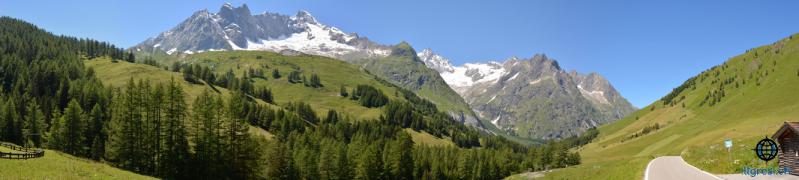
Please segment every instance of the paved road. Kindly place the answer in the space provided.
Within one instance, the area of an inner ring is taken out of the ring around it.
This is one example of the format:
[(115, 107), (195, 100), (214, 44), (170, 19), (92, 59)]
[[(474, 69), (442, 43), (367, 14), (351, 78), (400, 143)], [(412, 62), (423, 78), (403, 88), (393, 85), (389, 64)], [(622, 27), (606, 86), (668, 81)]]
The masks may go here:
[(701, 170), (687, 163), (679, 156), (662, 156), (650, 161), (646, 169), (645, 176), (645, 180), (721, 180), (721, 178)]

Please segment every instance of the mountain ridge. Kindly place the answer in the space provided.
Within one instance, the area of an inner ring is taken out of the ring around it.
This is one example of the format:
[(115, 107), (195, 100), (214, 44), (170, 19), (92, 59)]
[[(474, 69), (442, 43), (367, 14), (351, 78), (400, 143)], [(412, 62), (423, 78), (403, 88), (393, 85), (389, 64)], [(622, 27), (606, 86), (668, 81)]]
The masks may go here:
[(634, 110), (634, 107), (615, 90), (607, 79), (596, 73), (580, 74), (574, 70), (567, 72), (560, 67), (556, 60), (548, 58), (545, 54), (538, 54), (526, 59), (511, 57), (501, 62), (495, 61), (490, 61), (486, 63), (466, 63), (461, 66), (453, 66), (447, 58), (437, 54), (430, 49), (426, 49), (418, 54), (428, 67), (437, 70), (452, 88), (458, 92), (481, 118), (486, 119), (494, 125), (508, 132), (522, 137), (543, 139), (562, 138), (577, 135), (590, 128), (620, 119)]
[[(301, 53), (336, 58), (359, 66), (392, 83), (413, 91), (435, 103), (444, 111), (449, 112), (456, 120), (483, 129), (482, 125), (468, 106), (455, 92), (450, 89), (438, 74), (424, 66), (411, 45), (404, 41), (394, 45), (382, 45), (371, 41), (354, 33), (347, 34), (335, 27), (321, 24), (307, 11), (299, 11), (295, 16), (290, 16), (266, 12), (253, 16), (246, 5), (235, 7), (226, 2), (216, 14), (205, 10), (197, 11), (190, 17), (173, 28), (130, 48), (134, 52), (154, 56), (161, 53), (180, 59), (192, 54), (210, 51), (228, 51), (237, 50), (270, 51), (297, 55)], [(394, 66), (382, 66), (377, 63), (388, 63)]]
[(297, 50), (309, 54), (338, 58), (354, 54), (362, 57), (387, 56), (390, 50), (389, 46), (380, 45), (354, 33), (345, 33), (337, 28), (320, 23), (308, 11), (300, 10), (293, 16), (267, 12), (252, 15), (246, 3), (239, 7), (234, 7), (229, 3), (225, 3), (216, 14), (205, 9), (197, 11), (175, 27), (130, 48), (130, 50), (152, 52), (157, 49), (170, 55), (179, 53), (188, 54), (209, 51), (236, 50), (262, 50), (278, 52), (285, 49)]

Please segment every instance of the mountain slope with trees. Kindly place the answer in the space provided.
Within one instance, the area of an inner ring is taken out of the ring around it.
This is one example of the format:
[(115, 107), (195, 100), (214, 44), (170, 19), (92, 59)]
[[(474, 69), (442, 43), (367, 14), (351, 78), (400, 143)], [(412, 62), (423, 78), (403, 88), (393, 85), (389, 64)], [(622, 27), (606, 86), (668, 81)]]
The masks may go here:
[[(670, 155), (680, 155), (690, 164), (708, 172), (724, 174), (739, 173), (742, 166), (763, 167), (763, 163), (756, 160), (751, 150), (757, 142), (765, 136), (770, 136), (786, 121), (792, 121), (799, 117), (799, 96), (794, 95), (799, 89), (799, 61), (795, 61), (799, 54), (799, 41), (796, 34), (771, 44), (751, 49), (703, 72), (689, 79), (659, 100), (619, 121), (600, 127), (598, 138), (578, 151), (584, 156), (585, 164), (548, 174), (547, 177), (554, 179), (605, 179), (609, 177), (616, 179), (630, 179), (641, 178), (647, 162), (657, 156)], [(724, 139), (732, 139), (734, 146), (730, 153), (723, 146)], [(594, 175), (601, 172), (608, 175), (600, 178)], [(775, 160), (768, 165), (775, 165)]]
[[(87, 161), (94, 160), (137, 173), (168, 179), (409, 179), (497, 179), (529, 169), (548, 169), (579, 164), (581, 160), (578, 154), (570, 152), (568, 148), (581, 145), (578, 141), (550, 142), (546, 145), (526, 146), (478, 130), (458, 122), (431, 102), (403, 89), (365, 73), (352, 73), (356, 68), (342, 68), (339, 76), (327, 76), (338, 69), (316, 69), (312, 66), (301, 65), (287, 76), (279, 71), (273, 71), (271, 78), (276, 78), (284, 85), (256, 83), (267, 79), (269, 71), (238, 68), (248, 65), (241, 62), (227, 65), (229, 69), (220, 74), (210, 69), (226, 67), (196, 63), (177, 64), (167, 67), (158, 64), (159, 60), (137, 57), (106, 43), (54, 35), (23, 21), (3, 16), (0, 20), (1, 79), (0, 84), (0, 141), (61, 151)], [(296, 99), (287, 93), (271, 93), (291, 85), (298, 93), (317, 91), (352, 105), (377, 110), (377, 115), (372, 117), (356, 117), (350, 114), (359, 110), (342, 110), (317, 104), (323, 98)], [(454, 146), (419, 146), (408, 131), (423, 132), (439, 139), (449, 139)], [(342, 98), (341, 87), (354, 74), (368, 80)], [(344, 62), (323, 59), (317, 64), (322, 68)], [(260, 59), (269, 58), (278, 59), (290, 57), (265, 53)], [(291, 66), (304, 62), (301, 58), (275, 67)], [(268, 132), (270, 138), (264, 138), (252, 132)], [(233, 54), (229, 58), (238, 57), (237, 52), (225, 52), (217, 55)], [(252, 60), (260, 63), (257, 52)], [(58, 172), (68, 175), (77, 172)], [(289, 77), (294, 81), (282, 80)]]
[[(362, 67), (388, 82), (411, 91), (431, 101), (458, 121), (479, 128), (485, 128), (466, 102), (451, 89), (436, 72), (424, 66), (416, 55), (415, 50), (407, 43), (403, 42), (397, 45), (382, 45), (353, 33), (347, 34), (335, 27), (320, 23), (308, 11), (301, 11), (293, 16), (267, 12), (253, 15), (246, 3), (239, 7), (225, 3), (216, 14), (205, 10), (198, 11), (173, 28), (128, 49), (141, 57), (153, 57), (163, 64), (169, 65), (198, 53), (213, 51), (231, 51), (240, 50), (281, 52), (288, 55), (311, 54), (344, 60)], [(291, 82), (302, 82), (301, 77), (290, 77)], [(311, 74), (306, 74), (307, 78), (311, 78)], [(291, 75), (289, 70), (285, 75)]]

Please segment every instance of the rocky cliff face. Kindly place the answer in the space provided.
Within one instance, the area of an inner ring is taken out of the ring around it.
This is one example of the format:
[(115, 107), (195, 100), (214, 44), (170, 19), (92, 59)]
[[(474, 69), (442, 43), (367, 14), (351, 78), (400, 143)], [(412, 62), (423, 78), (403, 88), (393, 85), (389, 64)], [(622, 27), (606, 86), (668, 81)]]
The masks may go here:
[(438, 55), (427, 49), (419, 53), (420, 58), (429, 67), (437, 70), (450, 86), (460, 94), (477, 114), (481, 118), (488, 120), (494, 125), (508, 133), (527, 138), (539, 138), (543, 139), (562, 138), (579, 134), (589, 128), (613, 121), (635, 110), (610, 84), (607, 80), (595, 73), (584, 75), (580, 74), (575, 71), (567, 72), (560, 67), (555, 60), (550, 59), (544, 55), (536, 55), (528, 59), (511, 58), (501, 62), (477, 63), (468, 63), (461, 66), (452, 66), (447, 59)]

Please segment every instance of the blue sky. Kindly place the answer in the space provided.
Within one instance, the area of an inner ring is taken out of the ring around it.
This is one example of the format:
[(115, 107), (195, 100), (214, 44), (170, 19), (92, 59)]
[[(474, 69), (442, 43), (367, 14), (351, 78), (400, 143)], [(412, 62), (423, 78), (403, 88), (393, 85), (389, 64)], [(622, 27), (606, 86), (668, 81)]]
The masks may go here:
[(0, 15), (10, 16), (31, 22), (54, 33), (109, 41), (123, 47), (129, 47), (176, 25), (197, 10), (206, 9), (216, 12), (224, 2), (230, 2), (236, 6), (247, 3), (253, 13), (267, 11), (293, 15), (300, 9), (308, 10), (322, 23), (338, 27), (347, 32), (356, 32), (380, 43), (393, 44), (405, 40), (418, 49), (429, 48), (453, 60), (455, 64), (478, 61), (501, 60), (513, 56), (527, 58), (539, 52), (559, 61), (563, 68), (583, 72), (597, 72), (608, 78), (615, 87), (637, 107), (642, 107), (658, 99), (690, 77), (750, 48), (768, 44), (799, 31), (799, 23), (796, 23), (795, 8), (798, 4), (794, 1), (634, 1), (474, 1), (436, 0), (370, 1), (366, 0), (348, 1), (308, 0), (282, 1), (262, 0), (249, 2), (236, 0), (222, 1), (159, 1), (147, 0), (129, 1), (83, 0), (69, 1), (41, 0), (9, 1), (2, 0), (0, 4)]

